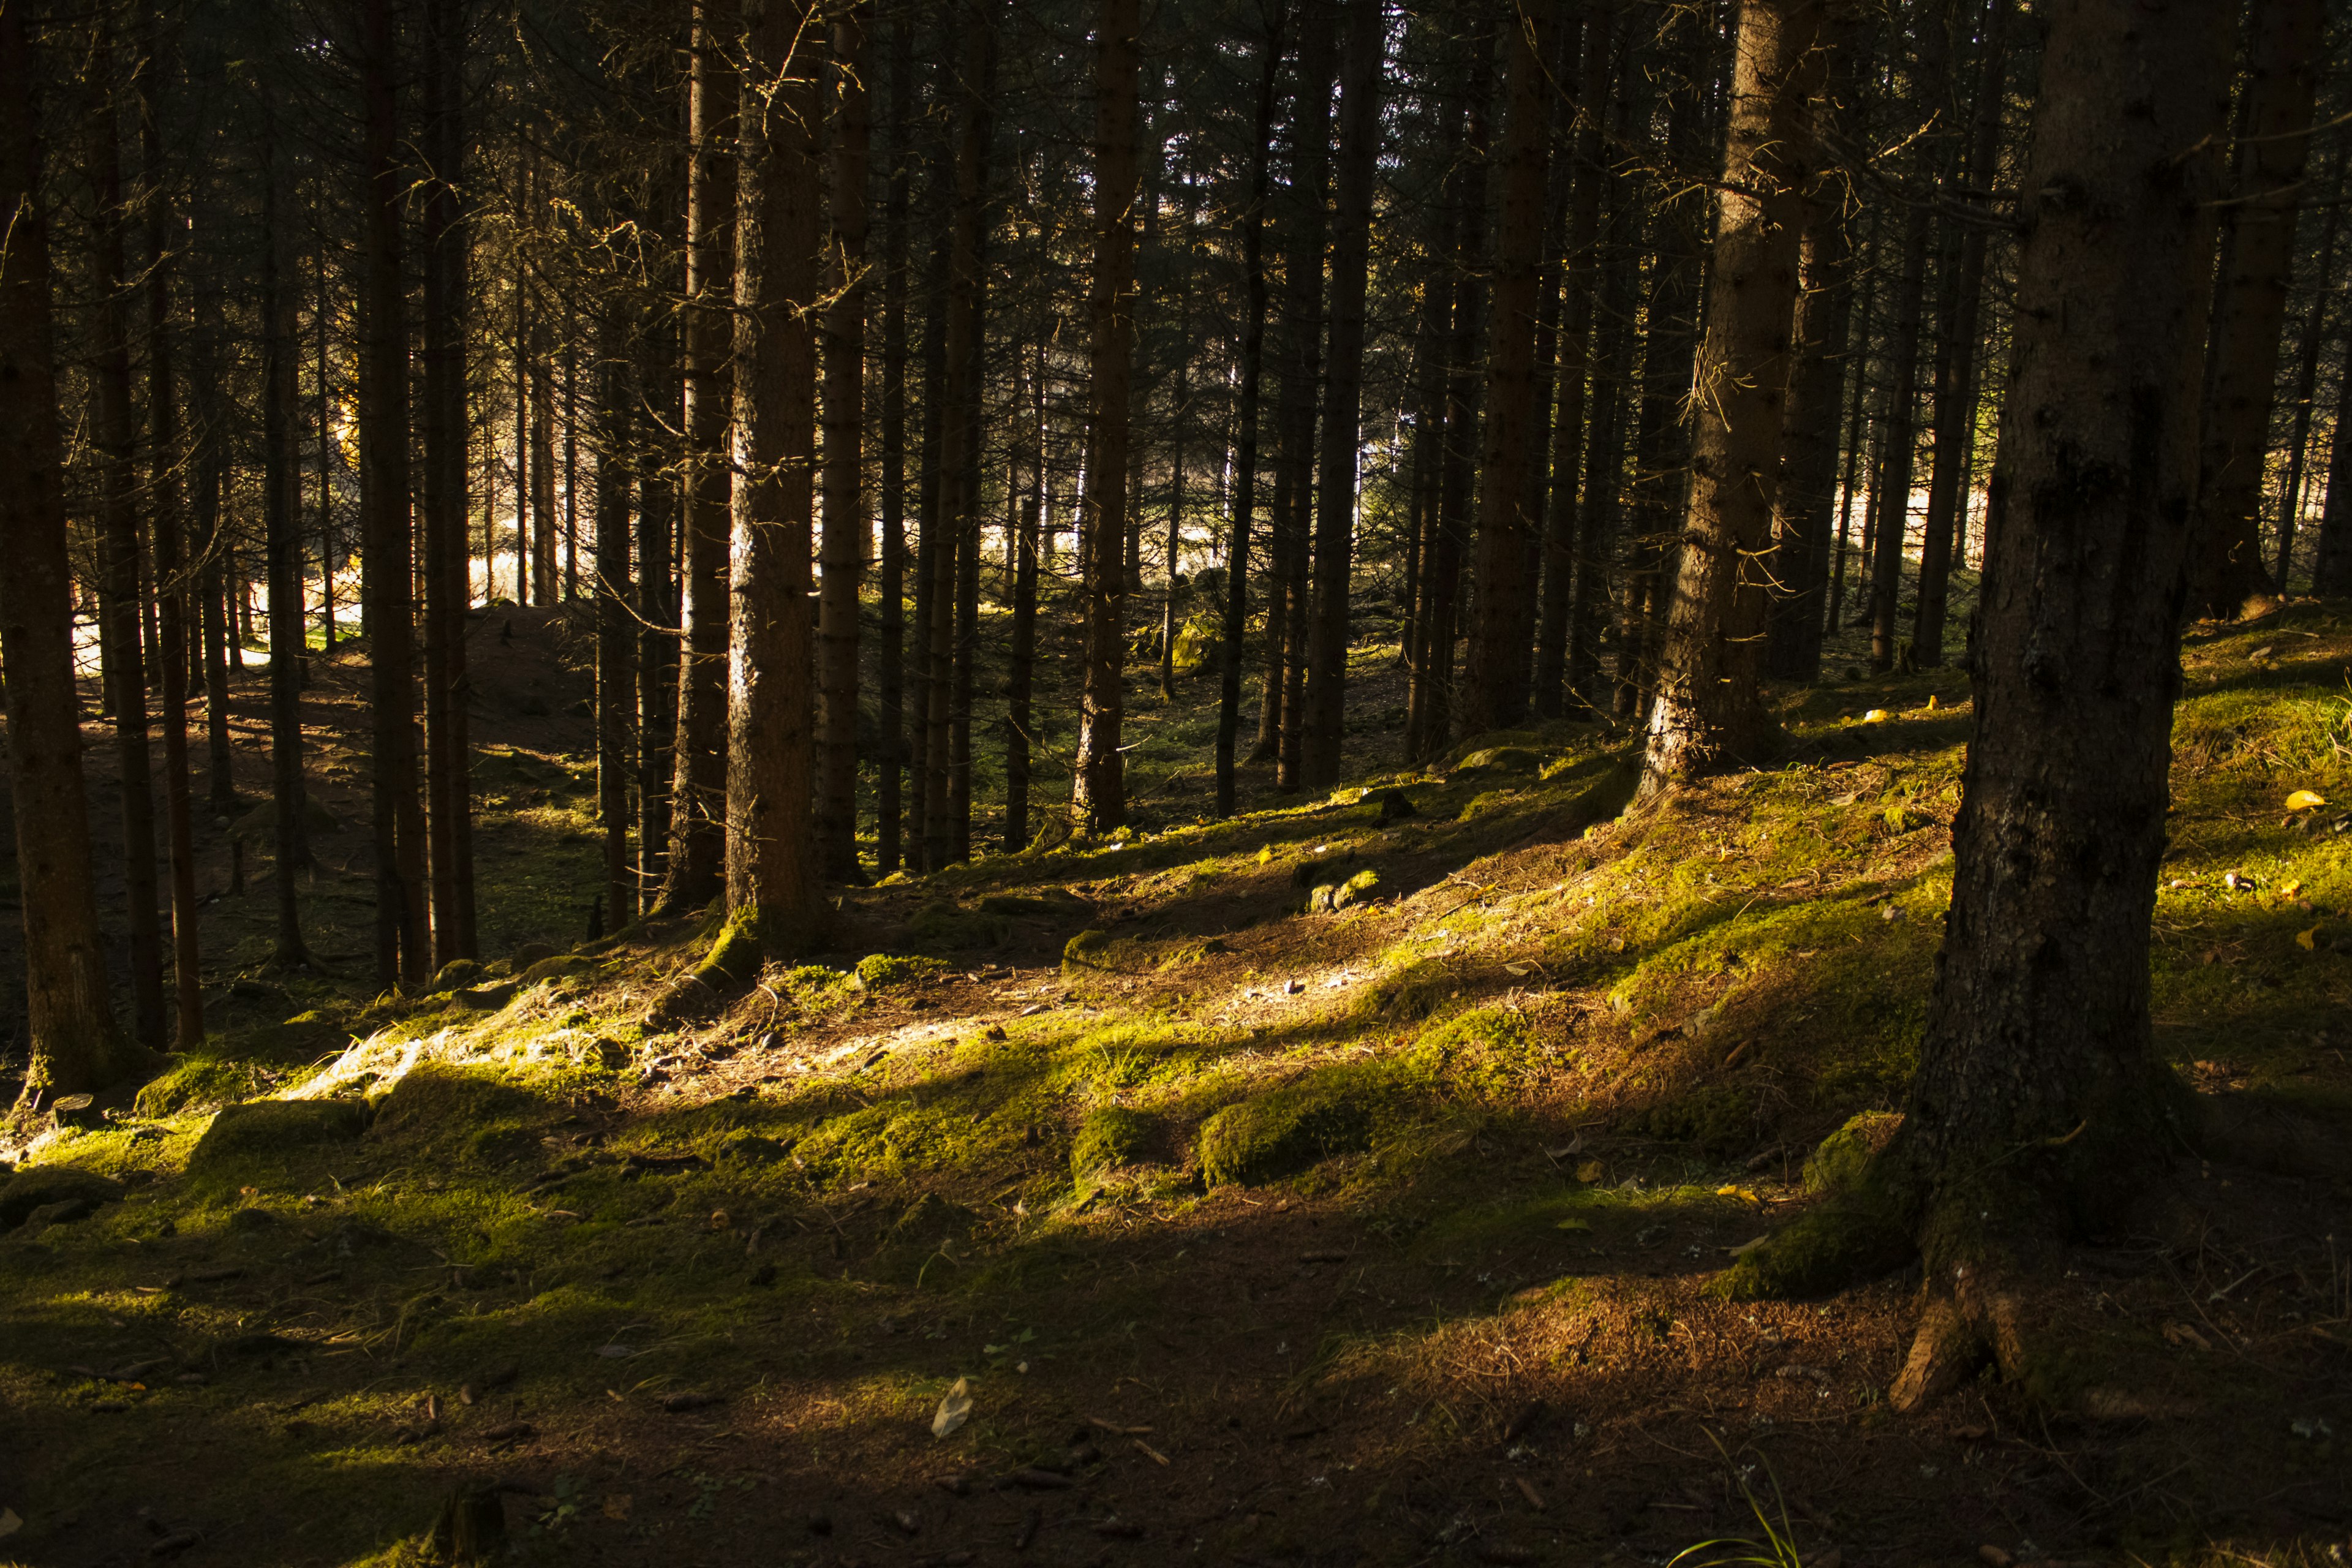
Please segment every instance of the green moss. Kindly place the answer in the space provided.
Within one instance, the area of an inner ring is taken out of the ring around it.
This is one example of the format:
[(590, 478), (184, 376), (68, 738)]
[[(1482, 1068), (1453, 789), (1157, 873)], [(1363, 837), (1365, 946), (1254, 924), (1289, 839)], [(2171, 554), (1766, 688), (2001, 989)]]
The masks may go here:
[(504, 1078), (491, 1073), (426, 1066), (411, 1070), (377, 1101), (370, 1136), (377, 1141), (452, 1148), (470, 1135), (497, 1125), (517, 1125), (539, 1113), (541, 1102)]
[(941, 961), (931, 957), (875, 953), (859, 960), (854, 971), (859, 985), (871, 991), (915, 982), (944, 970), (946, 966)]
[[(593, 959), (576, 954), (563, 954), (543, 959), (529, 966), (519, 978), (524, 984), (530, 984), (551, 979), (598, 973), (601, 966)], [(719, 964), (722, 957), (716, 944), (705, 963), (706, 968)], [(738, 954), (729, 953), (726, 961), (730, 963), (737, 962)], [(757, 975), (757, 957), (752, 960), (751, 974)], [(721, 944), (728, 940), (722, 933)]]
[(1089, 908), (1083, 900), (1061, 889), (1050, 889), (1025, 893), (1002, 893), (989, 895), (979, 900), (978, 909), (984, 913), (1002, 916), (1064, 919), (1083, 917)]
[(1513, 1008), (1488, 1005), (1463, 1012), (1423, 1033), (1412, 1054), (1413, 1061), (1448, 1091), (1479, 1100), (1504, 1100), (1521, 1089), (1534, 1063), (1536, 1042), (1522, 1016)]
[(1266, 1092), (1223, 1109), (1202, 1124), (1196, 1142), (1200, 1166), (1207, 1184), (1259, 1184), (1299, 1173), (1325, 1159), (1370, 1148), (1375, 1120), (1366, 1096), (1356, 1084), (1311, 1080)]
[(369, 1126), (368, 1105), (357, 1100), (257, 1100), (228, 1106), (219, 1111), (190, 1156), (188, 1167), (192, 1174), (218, 1174), (228, 1169), (242, 1173), (257, 1164), (281, 1164), (291, 1151), (357, 1141)]
[(1390, 1021), (1412, 1022), (1426, 1018), (1461, 990), (1461, 979), (1456, 972), (1436, 959), (1412, 962), (1389, 973), (1365, 991), (1358, 1006), (1368, 1016)]
[(1803, 1166), (1802, 1182), (1807, 1192), (1826, 1194), (1849, 1192), (1857, 1185), (1871, 1160), (1884, 1150), (1904, 1121), (1898, 1113), (1866, 1110), (1854, 1116), (1820, 1144)]
[(1917, 1253), (1902, 1209), (1881, 1187), (1866, 1186), (1813, 1208), (1742, 1258), (1712, 1285), (1717, 1293), (1735, 1300), (1800, 1299), (1831, 1293), (1903, 1265)]
[[(698, 978), (716, 991), (743, 987), (757, 979), (765, 958), (761, 910), (756, 907), (737, 910), (727, 918), (695, 972)], [(524, 976), (527, 981), (539, 972), (536, 966)]]
[(951, 902), (943, 900), (926, 904), (908, 921), (907, 931), (911, 940), (929, 948), (952, 950), (1001, 945), (1013, 932), (1007, 918), (980, 910), (966, 910)]
[(1137, 1163), (1155, 1146), (1160, 1131), (1158, 1120), (1143, 1111), (1121, 1107), (1101, 1107), (1088, 1113), (1082, 1121), (1074, 1138), (1070, 1161), (1073, 1175), (1081, 1181), (1098, 1171)]

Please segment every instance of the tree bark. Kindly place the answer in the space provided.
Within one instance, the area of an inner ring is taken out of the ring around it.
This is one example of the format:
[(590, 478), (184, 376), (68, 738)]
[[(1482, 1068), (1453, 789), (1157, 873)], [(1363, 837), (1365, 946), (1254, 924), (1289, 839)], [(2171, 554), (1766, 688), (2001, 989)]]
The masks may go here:
[(627, 459), (631, 433), (631, 392), (624, 324), (616, 303), (604, 305), (595, 360), (598, 418), (595, 452), (595, 499), (592, 586), (596, 608), (596, 689), (598, 804), (604, 840), (604, 903), (613, 929), (628, 924), (635, 908), (629, 858), (629, 728), (635, 693), (632, 654), (633, 628), (627, 600), (630, 566), (631, 479)]
[(428, 864), (434, 965), (475, 954), (467, 731), (467, 627), (471, 595), (466, 478), (467, 429), (465, 326), (468, 233), (458, 197), (464, 151), (460, 127), (465, 33), (459, 0), (429, 0), (425, 11), (425, 144), (427, 164), (423, 203), (423, 522), (425, 590), (425, 700)]
[(2261, 515), (2279, 350), (2285, 317), (2298, 211), (2326, 23), (2322, 0), (2263, 0), (2248, 8), (2250, 81), (2245, 89), (2246, 123), (2231, 203), (2223, 210), (2223, 257), (2211, 330), (2212, 389), (2205, 414), (2197, 499), (2197, 545), (2189, 588), (2191, 616), (2231, 618), (2272, 586), (2262, 558)]
[[(1017, 853), (1030, 844), (1030, 800), (1034, 669), (1035, 655), (1040, 525), (1045, 483), (1044, 458), (1045, 412), (1044, 391), (1045, 358), (1042, 343), (1024, 378), (1032, 389), (1030, 403), (1017, 408), (1015, 417), (1027, 424), (1027, 437), (1018, 443), (1029, 459), (1030, 472), (1018, 501), (1016, 532), (1011, 546), (1013, 553), (1005, 744), (1005, 818), (1002, 844), (1006, 853)], [(1022, 349), (1015, 343), (1013, 357), (1017, 367), (1022, 363)]]
[(1376, 0), (1347, 0), (1334, 233), (1330, 256), (1328, 376), (1322, 423), (1302, 725), (1300, 783), (1310, 791), (1335, 785), (1341, 772), (1354, 526), (1356, 520), (1370, 230), (1378, 163), (1381, 147), (1381, 100), (1387, 27), (1385, 9)]
[(2317, 262), (2314, 274), (2313, 307), (2305, 321), (2291, 404), (2292, 426), (2288, 448), (2289, 466), (2283, 488), (2279, 518), (2275, 586), (2283, 596), (2287, 591), (2295, 536), (2305, 491), (2306, 468), (2318, 363), (2326, 333), (2328, 297), (2336, 286), (2334, 263), (2345, 196), (2346, 148), (2339, 141), (2334, 162)]
[(1123, 703), (1125, 578), (1120, 557), (1126, 521), (1129, 395), (1134, 331), (1133, 223), (1138, 184), (1136, 142), (1139, 0), (1100, 0), (1097, 34), (1094, 274), (1090, 291), (1092, 419), (1082, 505), (1083, 680), (1073, 812), (1092, 833), (1107, 833), (1123, 825), (1127, 809), (1120, 740)]
[[(1956, 266), (1938, 336), (1936, 359), (1934, 443), (1912, 642), (1915, 663), (1927, 668), (1943, 665), (1949, 574), (1965, 544), (1964, 533), (1979, 398), (1978, 370), (1979, 322), (1990, 229), (1974, 222), (1961, 228)], [(2011, 0), (1991, 0), (1984, 24), (1986, 41), (1970, 144), (1962, 165), (1961, 181), (1978, 186), (1993, 185), (2006, 93), (2005, 47)]]
[(131, 302), (125, 261), (126, 212), (121, 169), (110, 11), (100, 8), (86, 67), (88, 167), (98, 211), (92, 231), (91, 283), (96, 292), (92, 433), (100, 458), (99, 516), (103, 566), (101, 608), (108, 628), (103, 664), (113, 718), (121, 786), (133, 1040), (150, 1050), (164, 1047), (170, 1029), (163, 978), (163, 942), (147, 700), (147, 666), (142, 650), (142, 574), (129, 331)]
[(685, 449), (680, 499), (685, 515), (680, 612), (682, 629), (669, 845), (660, 908), (670, 912), (699, 908), (722, 890), (726, 846), (725, 801), (729, 777), (729, 552), (731, 476), (727, 459), (731, 381), (729, 350), (731, 331), (725, 293), (732, 271), (729, 232), (737, 216), (735, 158), (729, 149), (737, 132), (739, 85), (729, 56), (739, 28), (736, 0), (695, 0), (689, 101), (689, 143), (685, 333)]
[(831, 129), (827, 151), (832, 243), (827, 251), (832, 298), (824, 319), (824, 523), (818, 635), (819, 639), (816, 832), (822, 875), (835, 881), (861, 880), (856, 844), (856, 813), (859, 589), (870, 542), (863, 485), (867, 218), (866, 183), (870, 130), (866, 37), (873, 9), (871, 0), (855, 0), (833, 22)]
[(640, 374), (647, 405), (660, 413), (653, 437), (654, 457), (641, 479), (636, 536), (637, 695), (638, 864), (636, 910), (647, 915), (658, 908), (667, 871), (672, 821), (669, 790), (675, 773), (676, 721), (681, 653), (678, 597), (674, 574), (673, 536), (680, 502), (679, 447), (666, 440), (658, 426), (679, 424), (682, 401), (679, 343), (675, 331), (650, 322), (641, 337)]
[(0, 489), (0, 542), (9, 564), (0, 574), (0, 659), (5, 663), (14, 814), (26, 945), (28, 1097), (100, 1090), (139, 1070), (144, 1055), (117, 1028), (110, 999), (97, 911), (72, 646), (72, 579), (55, 373), (50, 261), (34, 100), (36, 68), (21, 6), (0, 7), (0, 202), (15, 216), (0, 232), (0, 447), (8, 458)]
[(2313, 572), (2313, 594), (2320, 595), (2352, 595), (2352, 440), (2346, 437), (2352, 430), (2352, 351), (2347, 351), (2346, 364), (2339, 372), (2339, 389), (2325, 499)]
[(772, 954), (797, 953), (811, 944), (820, 929), (822, 849), (813, 841), (814, 731), (810, 600), (814, 492), (816, 354), (814, 321), (822, 239), (817, 54), (824, 36), (814, 7), (785, 0), (744, 0), (747, 53), (735, 224), (733, 485), (725, 868), (730, 920)]
[[(263, 504), (268, 595), (276, 935), (272, 963), (282, 968), (305, 967), (310, 963), (300, 928), (296, 872), (311, 865), (307, 838), (307, 810), (299, 665), (306, 641), (301, 591), (302, 542), (299, 517), (299, 467), (294, 447), (295, 354), (292, 300), (280, 268), (285, 244), (278, 206), (273, 131), (264, 154), (263, 254), (261, 258)], [(387, 989), (398, 983), (398, 942), (406, 904), (395, 877), (382, 721), (375, 731), (377, 818), (379, 983)], [(380, 569), (372, 542), (363, 616), (373, 663), (383, 657)]]
[(900, 868), (905, 757), (905, 489), (907, 342), (906, 310), (908, 280), (910, 158), (908, 153), (914, 86), (911, 21), (903, 6), (893, 22), (890, 139), (885, 214), (880, 458), (880, 527), (877, 676), (879, 740), (876, 765), (877, 873), (885, 878)]
[(1812, 154), (1810, 101), (1821, 85), (1822, 55), (1815, 49), (1824, 0), (1745, 0), (1739, 11), (1706, 338), (1696, 369), (1691, 493), (1649, 729), (1643, 786), (1645, 791), (1761, 757), (1778, 731), (1759, 685), (1769, 581), (1768, 555), (1789, 379), (1789, 349), (1799, 287), (1799, 262)]
[(1527, 717), (1529, 677), (1528, 659), (1537, 586), (1526, 569), (1538, 523), (1528, 514), (1529, 473), (1538, 452), (1535, 352), (1549, 142), (1548, 61), (1554, 17), (1547, 0), (1527, 0), (1504, 27), (1507, 59), (1502, 141), (1496, 158), (1499, 174), (1492, 323), (1484, 397), (1486, 411), (1474, 570), (1476, 594), (1459, 722), (1465, 736), (1511, 727)]
[(2046, 5), (2042, 88), (2030, 160), (2011, 379), (1990, 503), (1986, 575), (1969, 659), (1976, 715), (1954, 835), (1954, 889), (1918, 1070), (1885, 1170), (1906, 1173), (1930, 1281), (1953, 1296), (1930, 1320), (1892, 1396), (1910, 1409), (1969, 1368), (1945, 1339), (1957, 1314), (1985, 1342), (2008, 1275), (2070, 1231), (2096, 1230), (2124, 1213), (2181, 1141), (2186, 1100), (2152, 1047), (2148, 934), (2164, 845), (2181, 599), (2191, 542), (2201, 337), (2211, 267), (2209, 157), (2183, 156), (2221, 127), (2230, 53), (2225, 8), (2190, 5), (2147, 15), (2089, 0)]
[(1221, 635), (1219, 716), (1215, 742), (1216, 813), (1230, 818), (1238, 807), (1235, 770), (1240, 721), (1241, 676), (1246, 625), (1249, 553), (1255, 500), (1259, 418), (1268, 292), (1263, 253), (1264, 221), (1270, 184), (1270, 154), (1281, 59), (1284, 5), (1277, 0), (1267, 14), (1265, 33), (1260, 46), (1260, 70), (1246, 199), (1241, 217), (1241, 248), (1244, 294), (1238, 373), (1234, 465), (1226, 558), (1225, 600)]

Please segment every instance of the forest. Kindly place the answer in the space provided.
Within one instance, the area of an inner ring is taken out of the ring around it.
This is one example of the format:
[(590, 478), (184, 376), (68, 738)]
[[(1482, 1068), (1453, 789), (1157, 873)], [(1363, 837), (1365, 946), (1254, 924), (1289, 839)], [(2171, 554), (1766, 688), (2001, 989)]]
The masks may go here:
[(2352, 1549), (2352, 4), (2282, 0), (0, 0), (0, 1563), (969, 1565), (2324, 1568)]

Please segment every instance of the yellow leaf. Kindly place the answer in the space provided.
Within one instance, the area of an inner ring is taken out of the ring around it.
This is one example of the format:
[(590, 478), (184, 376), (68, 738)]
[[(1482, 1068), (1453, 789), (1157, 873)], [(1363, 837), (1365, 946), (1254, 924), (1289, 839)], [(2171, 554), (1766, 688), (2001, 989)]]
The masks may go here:
[(2328, 804), (2325, 797), (2311, 789), (2298, 789), (2286, 796), (2285, 808), (2289, 813), (2323, 807)]
[(1717, 1189), (1717, 1195), (1737, 1198), (1761, 1207), (1761, 1200), (1752, 1192), (1735, 1184), (1727, 1184)]
[(1864, 714), (1860, 721), (1865, 723), (1883, 721), (1888, 717), (1887, 710), (1881, 709), (1874, 709), (1869, 710)]
[(2297, 897), (2301, 893), (2303, 885), (2298, 879), (2286, 884), (2280, 891), (2283, 898), (2292, 899)]
[(1590, 1232), (1591, 1228), (1588, 1222), (1579, 1219), (1570, 1218), (1559, 1221), (1555, 1228), (1566, 1232)]
[(2306, 951), (2315, 951), (2316, 940), (2322, 927), (2315, 923), (2314, 926), (2298, 933), (2295, 938), (2297, 945)]
[(1270, 863), (1273, 854), (1270, 844), (1261, 847), (1257, 857), (1258, 863), (1263, 864)]
[(1925, 707), (1930, 710), (1936, 710), (1939, 706), (1937, 695), (1931, 693), (1928, 697)]

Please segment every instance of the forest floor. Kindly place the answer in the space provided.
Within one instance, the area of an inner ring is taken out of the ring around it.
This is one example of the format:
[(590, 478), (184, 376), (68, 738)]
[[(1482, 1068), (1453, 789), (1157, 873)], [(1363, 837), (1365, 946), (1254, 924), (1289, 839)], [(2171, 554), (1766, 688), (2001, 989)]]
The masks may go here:
[[(675, 988), (716, 930), (698, 918), (582, 942), (599, 866), (581, 654), (554, 616), (490, 613), (474, 627), (483, 969), (425, 997), (370, 995), (362, 648), (312, 661), (320, 868), (300, 889), (316, 969), (272, 969), (267, 855), (205, 915), (213, 1040), (82, 1132), (23, 1115), (1, 1131), (0, 1226), (88, 1172), (116, 1182), (0, 1239), (0, 1563), (420, 1563), (445, 1501), (471, 1489), (520, 1562), (624, 1564), (1653, 1563), (1727, 1535), (1782, 1564), (2345, 1563), (2352, 1526), (2352, 1187), (2183, 1159), (2129, 1226), (2073, 1251), (2030, 1303), (2067, 1370), (2030, 1390), (1986, 1377), (1913, 1416), (1885, 1403), (1918, 1309), (1916, 1269), (1817, 1301), (1735, 1303), (1708, 1289), (1736, 1250), (1800, 1214), (1900, 1101), (1926, 1014), (1969, 710), (1958, 670), (1831, 680), (1783, 693), (1783, 759), (1619, 816), (1630, 735), (1590, 723), (1478, 738), (1431, 770), (1400, 772), (1392, 649), (1360, 648), (1351, 786), (1318, 800), (1278, 796), (1250, 769), (1244, 817), (1203, 820), (1210, 680), (1160, 709), (1139, 666), (1141, 829), (842, 892), (829, 951), (682, 1015)], [(2189, 637), (2152, 977), (2161, 1048), (2197, 1086), (2352, 1118), (2352, 615), (2310, 603)], [(264, 798), (265, 692), (251, 673), (237, 687), (239, 790)], [(226, 890), (233, 824), (206, 822), (199, 887)], [(95, 816), (114, 808), (102, 746), (92, 752)], [(2338, 804), (2289, 813), (2298, 788)]]

